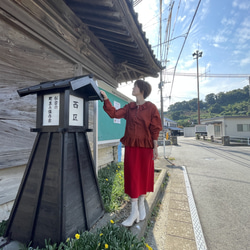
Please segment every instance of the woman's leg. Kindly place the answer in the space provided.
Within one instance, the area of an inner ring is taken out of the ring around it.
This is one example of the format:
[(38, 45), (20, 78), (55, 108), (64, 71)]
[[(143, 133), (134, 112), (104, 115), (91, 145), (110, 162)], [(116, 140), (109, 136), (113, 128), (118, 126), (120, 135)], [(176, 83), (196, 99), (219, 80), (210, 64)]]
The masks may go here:
[(139, 196), (138, 206), (139, 212), (139, 217), (140, 221), (144, 220), (146, 217), (145, 201), (145, 195), (140, 195), (142, 196)]
[(137, 224), (139, 221), (139, 214), (138, 203), (138, 199), (136, 198), (132, 198), (131, 201), (131, 212), (129, 217), (121, 224), (126, 227), (130, 227), (134, 224), (135, 220)]

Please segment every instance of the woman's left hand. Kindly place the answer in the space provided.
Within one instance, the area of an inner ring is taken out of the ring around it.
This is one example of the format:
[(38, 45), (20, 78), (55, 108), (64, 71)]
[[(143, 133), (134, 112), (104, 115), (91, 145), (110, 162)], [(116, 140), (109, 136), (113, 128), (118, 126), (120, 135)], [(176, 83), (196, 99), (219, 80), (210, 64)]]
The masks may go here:
[(158, 149), (156, 146), (153, 150), (153, 160), (156, 160), (158, 157)]
[(153, 146), (154, 144), (153, 151), (153, 160), (156, 160), (158, 157), (158, 141), (157, 140), (153, 140)]

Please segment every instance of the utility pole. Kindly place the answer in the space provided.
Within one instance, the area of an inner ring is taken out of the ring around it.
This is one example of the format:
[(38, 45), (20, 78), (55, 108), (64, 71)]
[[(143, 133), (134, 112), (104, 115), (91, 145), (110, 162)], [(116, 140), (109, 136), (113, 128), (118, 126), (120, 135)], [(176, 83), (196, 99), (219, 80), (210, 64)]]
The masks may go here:
[(198, 114), (198, 124), (200, 124), (200, 102), (199, 98), (200, 100), (199, 95), (199, 70), (198, 61), (199, 57), (202, 57), (202, 53), (204, 52), (199, 52), (199, 50), (198, 50), (192, 54), (193, 57), (195, 57), (193, 58), (197, 60), (197, 92), (198, 98), (197, 102)]
[[(160, 94), (161, 110), (161, 117), (162, 127), (164, 130), (164, 123), (163, 106), (163, 86), (162, 73), (162, 69), (160, 72), (160, 84), (159, 82)], [(160, 62), (162, 62), (162, 0), (160, 0)]]
[(248, 111), (250, 114), (250, 75), (249, 77), (249, 96), (248, 107)]
[(250, 75), (249, 77), (249, 99), (250, 97)]

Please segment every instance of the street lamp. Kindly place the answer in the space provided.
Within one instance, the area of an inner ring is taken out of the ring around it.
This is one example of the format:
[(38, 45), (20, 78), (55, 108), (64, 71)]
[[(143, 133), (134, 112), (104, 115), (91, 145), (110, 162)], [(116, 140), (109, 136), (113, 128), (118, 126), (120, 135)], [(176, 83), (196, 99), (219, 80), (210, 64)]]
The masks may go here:
[(202, 52), (203, 54), (202, 50), (200, 53), (199, 50), (197, 50), (197, 51), (192, 54), (193, 57), (195, 57), (193, 58), (197, 60), (197, 91), (198, 97), (197, 104), (198, 108), (197, 106), (198, 110), (198, 124), (200, 124), (200, 108), (199, 93), (199, 70), (198, 61), (199, 57), (202, 57)]

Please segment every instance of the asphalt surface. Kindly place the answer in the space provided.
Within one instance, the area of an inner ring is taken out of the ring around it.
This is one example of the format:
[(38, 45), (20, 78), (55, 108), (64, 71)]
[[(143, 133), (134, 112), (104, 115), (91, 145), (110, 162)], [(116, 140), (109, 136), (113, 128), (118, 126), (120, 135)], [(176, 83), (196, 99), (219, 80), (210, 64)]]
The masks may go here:
[(213, 250), (233, 250), (250, 249), (250, 170), (250, 146), (223, 146), (219, 144), (191, 138), (178, 137), (178, 146), (171, 146), (166, 149), (166, 155), (173, 161), (176, 166), (185, 166), (187, 170), (196, 206), (204, 235), (208, 249)]

